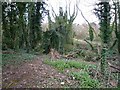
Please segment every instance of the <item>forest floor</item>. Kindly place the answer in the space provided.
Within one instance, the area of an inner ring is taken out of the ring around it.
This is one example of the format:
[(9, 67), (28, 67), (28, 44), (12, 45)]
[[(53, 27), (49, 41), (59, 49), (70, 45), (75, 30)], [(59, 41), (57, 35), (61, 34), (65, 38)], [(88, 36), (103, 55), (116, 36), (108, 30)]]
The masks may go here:
[[(50, 59), (49, 58), (46, 62), (45, 59), (47, 58), (47, 54), (46, 56), (44, 55), (40, 56), (38, 55), (33, 58), (32, 58), (33, 56), (26, 54), (22, 53), (24, 54), (19, 54), (15, 56), (14, 54), (3, 54), (3, 58), (2, 73), (2, 88), (70, 88), (68, 87), (76, 88), (80, 88), (81, 86), (80, 87), (81, 82), (84, 83), (81, 85), (85, 85), (85, 87), (88, 87), (94, 85), (97, 87), (96, 85), (99, 85), (98, 81), (94, 80), (94, 78), (99, 78), (100, 78), (101, 81), (101, 78), (100, 74), (95, 71), (97, 71), (96, 66), (98, 67), (98, 62), (87, 62), (86, 60), (84, 64), (83, 61), (76, 61), (75, 59), (66, 64), (66, 61), (60, 60), (56, 61), (58, 60), (50, 61)], [(116, 87), (117, 83), (115, 79), (113, 80), (111, 80), (112, 87)], [(93, 73), (94, 75), (92, 76), (91, 74), (90, 78), (88, 75)], [(81, 71), (84, 71), (83, 76), (81, 72)], [(58, 70), (60, 69), (64, 69), (64, 71)], [(95, 74), (99, 74), (97, 77), (95, 75)], [(71, 71), (73, 73), (70, 75)], [(32, 60), (28, 59), (31, 58)], [(104, 87), (105, 86), (100, 86), (102, 87)], [(84, 80), (83, 81), (79, 81), (82, 80)], [(80, 77), (81, 74), (82, 76)], [(91, 82), (93, 83), (88, 83)], [(87, 84), (88, 86), (86, 86)], [(26, 58), (23, 58), (24, 57)], [(82, 78), (84, 79), (81, 79)]]
[(7, 66), (2, 69), (3, 73), (2, 71), (3, 81), (2, 83), (4, 85), (1, 87), (6, 88), (34, 88), (59, 88), (67, 86), (68, 84), (72, 86), (72, 85), (74, 86), (73, 84), (77, 82), (74, 80), (70, 80), (70, 78), (66, 75), (62, 73), (60, 73), (54, 68), (48, 65), (43, 63), (43, 61), (42, 57), (37, 57), (35, 60), (21, 64), (19, 67), (15, 67), (11, 65)]

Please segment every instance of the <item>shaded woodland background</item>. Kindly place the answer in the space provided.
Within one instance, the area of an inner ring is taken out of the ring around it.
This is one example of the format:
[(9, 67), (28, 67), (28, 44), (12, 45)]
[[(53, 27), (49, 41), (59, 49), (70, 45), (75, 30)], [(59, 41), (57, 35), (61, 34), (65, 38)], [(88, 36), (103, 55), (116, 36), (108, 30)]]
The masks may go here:
[[(53, 7), (52, 12), (52, 16), (49, 16), (51, 15), (49, 10), (47, 8), (48, 6), (46, 2), (47, 1), (41, 0), (41, 2), (1, 2), (2, 6), (2, 31), (1, 29), (2, 35), (2, 55), (3, 63), (2, 65), (4, 69), (7, 64), (7, 62), (12, 62), (10, 58), (18, 59), (17, 63), (21, 58), (18, 58), (18, 56), (14, 56), (14, 54), (21, 53), (21, 54), (24, 59), (30, 59), (29, 54), (32, 55), (42, 56), (43, 55), (49, 56), (51, 49), (53, 49), (59, 53), (60, 57), (61, 58), (54, 58), (52, 63), (51, 58), (42, 58), (45, 59), (44, 63), (63, 70), (68, 67), (70, 68), (74, 67), (77, 68), (81, 68), (80, 66), (82, 62), (79, 61), (79, 59), (83, 59), (83, 61), (88, 62), (92, 62), (99, 63), (99, 69), (95, 72), (94, 69), (89, 70), (91, 68), (89, 67), (84, 71), (86, 76), (83, 80), (84, 81), (88, 79), (88, 77), (90, 81), (88, 81), (86, 85), (86, 83), (81, 84), (81, 87), (93, 87), (91, 86), (92, 81), (96, 85), (93, 85), (95, 88), (98, 82), (102, 87), (119, 87), (120, 85), (120, 79), (119, 75), (120, 67), (119, 69), (120, 51), (120, 2), (110, 1), (112, 2), (105, 2), (99, 1), (95, 5), (95, 7), (93, 11), (96, 16), (99, 20), (99, 26), (95, 23), (90, 23), (84, 16), (82, 12), (78, 6), (79, 1), (74, 5), (73, 12), (71, 12), (70, 7), (70, 2), (68, 7), (67, 5), (65, 10), (63, 10), (63, 7), (59, 7), (59, 14), (56, 14)], [(74, 20), (75, 20), (78, 13), (79, 12), (81, 12), (81, 14), (85, 20), (87, 24), (80, 25), (74, 24)], [(91, 79), (90, 78), (88, 73), (92, 72), (95, 74), (95, 78), (97, 76), (96, 72), (101, 75), (100, 77), (104, 80), (100, 82), (99, 78), (95, 79)], [(74, 73), (70, 74), (73, 75), (78, 81), (80, 78), (81, 74), (79, 73)], [(48, 19), (48, 24), (42, 23), (46, 15)], [(116, 85), (111, 85), (110, 80), (111, 82), (114, 78), (116, 82)], [(64, 59), (70, 61), (72, 58), (73, 62), (68, 62), (66, 67), (66, 65)], [(13, 57), (10, 57), (10, 56), (12, 52)], [(110, 74), (114, 71), (114, 75)], [(52, 21), (51, 17), (55, 18)], [(87, 69), (88, 70), (89, 71), (85, 72)], [(74, 60), (78, 60), (77, 62)], [(58, 62), (53, 62), (56, 61)], [(90, 86), (89, 85), (90, 82)]]

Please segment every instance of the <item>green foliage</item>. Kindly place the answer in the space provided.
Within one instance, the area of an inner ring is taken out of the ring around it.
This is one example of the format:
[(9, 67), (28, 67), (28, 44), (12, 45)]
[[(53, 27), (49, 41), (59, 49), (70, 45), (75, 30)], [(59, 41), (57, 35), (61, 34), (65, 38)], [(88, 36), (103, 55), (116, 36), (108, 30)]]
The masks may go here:
[(4, 2), (2, 4), (2, 23), (3, 33), (2, 37), (3, 45), (2, 49), (12, 49), (17, 50), (26, 48), (27, 52), (34, 50), (36, 46), (40, 43), (42, 34), (41, 24), (44, 14), (45, 16), (46, 10), (45, 8), (46, 4), (43, 0), (40, 2), (10, 2), (12, 3)]
[(98, 17), (100, 21), (99, 25), (100, 23), (100, 36), (102, 43), (104, 43), (109, 44), (110, 42), (112, 32), (110, 28), (110, 22), (111, 18), (110, 13), (111, 8), (109, 2), (100, 2), (96, 5), (99, 7), (94, 9), (95, 11), (95, 13)]
[(47, 64), (51, 65), (55, 67), (60, 70), (62, 70), (66, 68), (70, 68), (70, 65), (64, 60), (59, 60), (55, 61), (45, 60), (44, 63)]
[(109, 2), (100, 2), (97, 4), (98, 8), (95, 8), (95, 13), (98, 17), (98, 18), (100, 21), (99, 25), (100, 23), (100, 32), (99, 37), (100, 35), (102, 49), (101, 52), (101, 72), (104, 76), (105, 75), (107, 67), (106, 68), (107, 64), (106, 53), (108, 50), (109, 47), (110, 49), (110, 44), (111, 40), (112, 30), (110, 28), (111, 15), (110, 14), (111, 9), (110, 4)]
[[(72, 30), (72, 24), (76, 16), (75, 10), (72, 15), (68, 16), (67, 8), (65, 12), (64, 12), (62, 7), (59, 7), (59, 15), (56, 15), (56, 14), (53, 9), (53, 17), (55, 20), (55, 22), (52, 21), (48, 10), (48, 14), (49, 26), (48, 31), (44, 32), (44, 38), (43, 42), (46, 54), (47, 53), (48, 53), (50, 48), (54, 48), (55, 49), (61, 53), (65, 52), (67, 44), (68, 45), (73, 45), (73, 40), (74, 34)], [(45, 35), (49, 33), (49, 36)], [(45, 43), (48, 42), (50, 43)], [(69, 47), (68, 49), (70, 49)], [(50, 39), (47, 39), (48, 38)]]
[(9, 65), (19, 65), (24, 62), (33, 60), (36, 56), (36, 55), (25, 53), (21, 52), (23, 53), (9, 54), (2, 54), (2, 66)]
[(51, 65), (55, 67), (60, 70), (64, 70), (66, 68), (77, 68), (87, 70), (90, 68), (88, 67), (95, 68), (97, 67), (95, 65), (91, 65), (83, 62), (73, 61), (75, 60), (67, 61), (63, 59), (61, 60), (52, 61), (50, 60), (45, 60), (44, 63)]
[(96, 65), (88, 64), (84, 62), (80, 62), (72, 60), (71, 61), (67, 61), (62, 59), (63, 60), (58, 60), (54, 61), (46, 60), (43, 62), (46, 64), (52, 65), (53, 66), (59, 70), (62, 71), (67, 68), (75, 68), (80, 69), (80, 72), (71, 72), (67, 75), (74, 77), (75, 77), (76, 80), (79, 80), (80, 86), (80, 87), (85, 88), (92, 88), (95, 87), (93, 88), (97, 87), (97, 89), (100, 85), (100, 82), (98, 80), (94, 79), (92, 79), (92, 76), (91, 78), (89, 74), (92, 72), (89, 72), (89, 69), (93, 69), (96, 70)]
[(70, 74), (73, 78), (74, 76), (77, 81), (78, 79), (80, 83), (80, 87), (85, 88), (95, 88), (96, 86), (96, 88), (100, 87), (100, 82), (98, 80), (92, 79), (88, 73), (86, 71), (82, 70), (79, 72), (71, 72)]

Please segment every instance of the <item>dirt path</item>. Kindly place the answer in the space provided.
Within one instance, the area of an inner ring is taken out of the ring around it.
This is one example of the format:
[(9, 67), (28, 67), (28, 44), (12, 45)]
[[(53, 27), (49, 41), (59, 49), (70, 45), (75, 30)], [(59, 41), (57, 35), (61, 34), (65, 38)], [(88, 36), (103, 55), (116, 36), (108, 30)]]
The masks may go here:
[(65, 87), (69, 85), (70, 86), (74, 86), (75, 81), (74, 80), (70, 80), (70, 78), (68, 76), (58, 72), (57, 70), (50, 66), (43, 63), (42, 61), (43, 61), (41, 57), (37, 57), (37, 59), (36, 59), (31, 62), (24, 63), (23, 65), (20, 65), (20, 67), (17, 67), (11, 66), (3, 68), (3, 78), (2, 76), (3, 80), (3, 84), (2, 82), (3, 86), (1, 87), (6, 88), (22, 88), (20, 87), (25, 88), (53, 88), (51, 87), (58, 88)]

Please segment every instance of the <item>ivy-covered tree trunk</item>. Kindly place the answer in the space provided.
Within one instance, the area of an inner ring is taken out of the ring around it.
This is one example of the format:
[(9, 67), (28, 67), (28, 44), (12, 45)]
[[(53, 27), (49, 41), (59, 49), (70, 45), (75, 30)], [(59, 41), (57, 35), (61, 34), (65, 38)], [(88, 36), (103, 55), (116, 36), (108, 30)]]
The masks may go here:
[(101, 71), (104, 75), (106, 71), (105, 69), (107, 69), (107, 65), (106, 56), (107, 51), (110, 43), (109, 44), (110, 40), (110, 31), (111, 33), (110, 28), (110, 7), (109, 2), (104, 2), (103, 4), (104, 10), (102, 14), (103, 21), (102, 19), (101, 21), (101, 25), (100, 32), (102, 34), (100, 34), (103, 45), (102, 46), (101, 57), (102, 55), (101, 62)]
[(107, 69), (108, 67), (107, 68), (108, 65), (107, 60), (106, 56), (107, 58), (107, 53), (109, 49), (110, 45), (111, 34), (110, 25), (110, 18), (111, 20), (110, 12), (111, 8), (109, 2), (103, 2), (101, 1), (97, 4), (98, 8), (94, 10), (97, 11), (95, 13), (98, 17), (100, 21), (100, 35), (99, 35), (101, 39), (101, 44), (102, 48), (101, 53), (101, 65), (100, 63), (101, 68), (101, 72), (103, 75), (104, 80), (105, 78), (105, 83), (107, 87), (108, 85), (107, 86), (108, 81), (107, 83), (108, 76), (108, 72), (109, 73)]
[(28, 31), (29, 38), (29, 42), (30, 48), (31, 50), (35, 50), (35, 49), (39, 44), (40, 46), (41, 41), (42, 31), (41, 25), (43, 17), (43, 15), (46, 11), (45, 6), (44, 8), (45, 2), (43, 0), (39, 2), (30, 2), (28, 5), (28, 23), (29, 33)]
[(41, 41), (42, 37), (41, 39), (42, 36), (42, 30), (41, 26), (42, 18), (42, 12), (41, 14), (40, 10), (45, 8), (41, 6), (43, 6), (43, 3), (41, 2), (37, 2), (36, 5), (36, 10), (35, 23), (35, 33), (36, 37), (35, 40), (35, 44), (37, 45), (42, 42)]
[(8, 28), (7, 24), (6, 15), (6, 11), (5, 10), (8, 5), (6, 2), (3, 2), (2, 5), (2, 34), (3, 32), (2, 39), (2, 47), (3, 51), (5, 49), (7, 49), (7, 39), (6, 41), (7, 37), (6, 39), (7, 33), (10, 31), (7, 31), (7, 26)]
[(111, 36), (110, 23), (110, 18), (111, 20), (110, 13), (110, 7), (109, 2), (99, 2), (101, 3), (97, 4), (98, 5), (98, 9), (94, 9), (96, 10), (96, 13), (95, 13), (98, 17), (100, 20), (100, 35), (102, 48), (101, 55), (101, 73), (105, 74), (106, 64), (107, 64), (106, 61), (106, 53), (108, 49), (110, 42), (109, 44)]
[(28, 5), (28, 18), (27, 31), (27, 51), (28, 53), (31, 49), (32, 51), (32, 44), (31, 46), (32, 42), (32, 38), (33, 40), (32, 33), (32, 25), (33, 27), (32, 22), (32, 15), (33, 11), (32, 13), (33, 7), (33, 2), (29, 2)]
[(28, 3), (22, 2), (24, 3), (18, 2), (16, 2), (16, 5), (18, 9), (18, 17), (19, 15), (18, 22), (18, 26), (19, 24), (18, 29), (20, 30), (17, 30), (17, 35), (19, 36), (16, 36), (16, 46), (18, 49), (21, 48), (26, 48), (26, 42), (25, 44), (26, 40), (25, 42), (26, 38), (25, 24), (25, 18), (24, 17), (26, 9), (26, 4)]
[[(5, 9), (5, 12), (3, 12), (5, 15), (5, 19), (4, 20), (6, 21), (6, 25), (5, 23), (6, 27), (3, 27), (3, 36), (4, 40), (3, 38), (4, 42), (3, 40), (4, 43), (5, 41), (7, 48), (16, 49), (15, 43), (16, 39), (16, 35), (17, 23), (16, 25), (17, 21), (17, 16), (16, 3), (14, 2), (7, 4), (7, 7), (3, 9)], [(3, 6), (4, 8), (4, 5)]]

